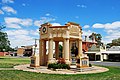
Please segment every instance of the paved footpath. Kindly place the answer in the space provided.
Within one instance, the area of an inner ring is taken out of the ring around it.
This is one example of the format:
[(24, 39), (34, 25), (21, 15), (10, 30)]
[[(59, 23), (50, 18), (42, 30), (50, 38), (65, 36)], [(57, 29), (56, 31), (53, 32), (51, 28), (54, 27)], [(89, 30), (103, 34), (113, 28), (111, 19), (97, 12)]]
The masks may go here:
[(29, 64), (24, 64), (26, 65), (22, 65), (14, 66), (14, 68), (0, 68), (0, 70), (20, 70), (34, 72), (41, 73), (54, 74), (85, 74), (98, 73), (109, 71), (109, 69), (102, 67), (95, 66), (87, 68), (76, 68), (75, 66), (71, 66), (71, 69), (70, 70), (64, 69), (56, 69), (56, 71), (55, 71), (51, 69), (47, 69), (47, 67), (45, 66), (41, 66), (38, 68), (31, 68)]
[(48, 70), (46, 66), (41, 66), (38, 68), (32, 68), (28, 67), (31, 65), (27, 64), (26, 65), (22, 65), (14, 66), (14, 67), (16, 70), (20, 70), (34, 72), (41, 73), (54, 74), (85, 74), (98, 73), (109, 71), (109, 69), (102, 67), (94, 66), (92, 67), (79, 69), (73, 68), (69, 70), (65, 69), (57, 69), (56, 71), (49, 69)]
[(16, 70), (13, 68), (0, 68), (0, 70)]

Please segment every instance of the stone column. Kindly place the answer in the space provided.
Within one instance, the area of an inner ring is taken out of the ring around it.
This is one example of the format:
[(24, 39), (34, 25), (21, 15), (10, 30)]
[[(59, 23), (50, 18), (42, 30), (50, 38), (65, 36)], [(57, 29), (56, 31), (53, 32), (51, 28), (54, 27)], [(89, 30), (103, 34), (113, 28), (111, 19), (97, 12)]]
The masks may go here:
[(70, 41), (69, 45), (70, 43), (69, 48), (69, 54), (70, 52), (69, 57), (70, 61), (72, 61), (71, 49), (72, 47), (72, 41)]
[(60, 58), (59, 57), (59, 42), (57, 40), (55, 43), (55, 51), (56, 59)]
[(64, 46), (65, 46), (63, 41), (63, 47), (62, 54), (62, 58), (64, 58), (64, 52), (65, 54), (64, 50)]
[(82, 62), (81, 58), (83, 54), (82, 51), (82, 39), (79, 39), (78, 44), (78, 57), (80, 60), (80, 64), (78, 65), (82, 66)]
[(83, 40), (79, 39), (78, 44), (78, 56), (81, 57), (83, 55), (82, 50), (82, 41)]
[(101, 52), (100, 55), (100, 61), (103, 61), (103, 56)]
[(43, 53), (44, 55), (43, 47), (43, 41), (45, 40), (40, 40), (40, 45), (39, 43), (40, 47), (39, 45), (40, 51), (39, 49), (40, 61), (40, 65), (44, 65), (43, 60)]
[(53, 39), (49, 39), (48, 44), (48, 64), (51, 63), (53, 63)]
[(64, 56), (66, 64), (70, 64), (69, 57), (69, 39), (67, 38), (65, 39), (64, 40), (64, 53), (65, 51)]
[(46, 65), (47, 65), (46, 56), (46, 41), (44, 39), (43, 44), (43, 64)]

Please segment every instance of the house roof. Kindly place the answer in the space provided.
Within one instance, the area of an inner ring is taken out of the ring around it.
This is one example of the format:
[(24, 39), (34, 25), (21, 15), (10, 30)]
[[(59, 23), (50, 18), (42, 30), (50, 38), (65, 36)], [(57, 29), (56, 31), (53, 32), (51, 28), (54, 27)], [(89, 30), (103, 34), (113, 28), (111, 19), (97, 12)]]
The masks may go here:
[(86, 41), (81, 41), (84, 43), (96, 43), (98, 42)]
[(120, 51), (104, 51), (100, 53), (102, 53), (105, 54), (103, 53), (108, 54), (120, 54)]

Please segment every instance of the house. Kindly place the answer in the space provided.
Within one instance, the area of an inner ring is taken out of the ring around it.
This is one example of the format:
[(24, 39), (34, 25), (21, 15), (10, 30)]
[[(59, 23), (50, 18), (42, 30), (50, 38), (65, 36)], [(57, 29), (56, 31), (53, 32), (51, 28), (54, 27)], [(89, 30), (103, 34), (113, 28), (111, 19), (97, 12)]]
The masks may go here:
[(22, 56), (23, 56), (24, 50), (25, 52), (24, 48), (18, 48), (17, 51), (17, 55)]
[(120, 46), (112, 46), (111, 48), (107, 49), (107, 51), (100, 52), (103, 54), (101, 55), (106, 55), (107, 57), (107, 59), (105, 60), (112, 61), (120, 61)]
[(88, 54), (90, 62), (91, 61), (120, 61), (120, 46), (112, 46), (112, 47), (108, 49), (107, 50), (105, 46), (103, 46), (97, 47), (94, 43), (94, 46), (93, 44), (91, 48), (89, 48), (88, 52), (84, 52)]
[(85, 38), (82, 42), (82, 48), (84, 52), (88, 52), (89, 48), (94, 44), (96, 45), (98, 43), (94, 40), (96, 39), (90, 40), (89, 39), (86, 35)]
[(100, 46), (100, 47), (95, 44), (94, 44), (90, 47), (92, 48), (89, 48), (88, 52), (84, 52), (87, 53), (88, 57), (89, 55), (89, 60), (92, 61), (103, 61), (103, 59), (106, 59), (106, 55), (102, 55), (102, 53), (100, 52), (106, 51), (106, 47), (104, 46)]
[(97, 44), (97, 42), (84, 41), (82, 41), (82, 47), (83, 51), (87, 52), (89, 49), (93, 44)]
[(17, 49), (17, 55), (20, 56), (29, 56), (27, 57), (34, 55), (32, 54), (37, 54), (35, 55), (39, 54), (39, 40), (38, 39), (36, 40), (34, 45), (22, 46), (22, 47)]
[(5, 53), (4, 52), (0, 52), (0, 56), (5, 56)]
[(107, 49), (107, 51), (120, 51), (120, 46), (112, 46), (112, 47)]
[(17, 49), (17, 55), (20, 56), (28, 56), (29, 57), (30, 55), (31, 57), (34, 52), (33, 51), (34, 45), (29, 45), (31, 46), (22, 46), (22, 47)]

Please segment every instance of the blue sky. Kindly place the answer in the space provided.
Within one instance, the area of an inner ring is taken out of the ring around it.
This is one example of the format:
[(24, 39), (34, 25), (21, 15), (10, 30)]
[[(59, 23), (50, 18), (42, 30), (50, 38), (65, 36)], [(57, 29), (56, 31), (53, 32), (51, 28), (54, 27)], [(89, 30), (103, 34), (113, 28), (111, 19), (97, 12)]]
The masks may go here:
[(120, 37), (120, 0), (0, 0), (0, 23), (6, 25), (6, 29), (3, 30), (8, 33), (9, 40), (11, 41), (11, 46), (13, 47), (25, 45), (29, 45), (34, 44), (34, 39), (37, 38), (38, 40), (39, 36), (39, 25), (45, 23), (45, 22), (49, 22), (53, 24), (54, 25), (63, 25), (68, 22), (70, 21), (78, 23), (82, 26), (83, 32), (83, 38), (85, 35), (89, 36), (92, 32), (99, 33), (101, 34), (103, 38), (102, 41), (105, 43), (111, 42), (111, 40)]

